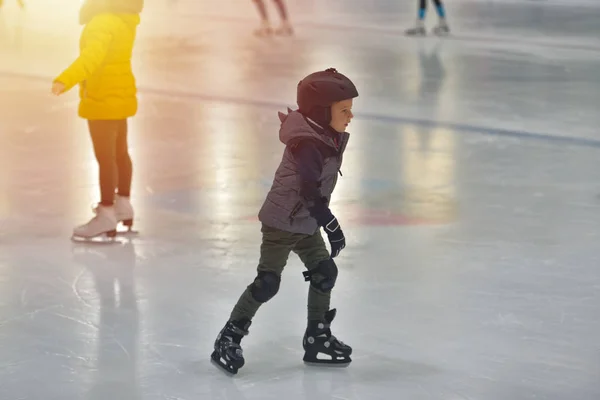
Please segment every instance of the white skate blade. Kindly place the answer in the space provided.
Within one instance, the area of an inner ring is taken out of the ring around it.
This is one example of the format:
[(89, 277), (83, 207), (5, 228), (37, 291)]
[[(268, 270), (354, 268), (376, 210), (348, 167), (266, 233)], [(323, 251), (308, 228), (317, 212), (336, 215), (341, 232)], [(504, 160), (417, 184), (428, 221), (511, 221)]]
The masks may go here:
[(118, 240), (116, 240), (116, 236), (109, 236), (105, 234), (95, 236), (91, 237), (87, 237), (74, 235), (70, 236), (72, 241), (78, 243), (86, 243), (103, 244), (107, 244), (118, 243)]

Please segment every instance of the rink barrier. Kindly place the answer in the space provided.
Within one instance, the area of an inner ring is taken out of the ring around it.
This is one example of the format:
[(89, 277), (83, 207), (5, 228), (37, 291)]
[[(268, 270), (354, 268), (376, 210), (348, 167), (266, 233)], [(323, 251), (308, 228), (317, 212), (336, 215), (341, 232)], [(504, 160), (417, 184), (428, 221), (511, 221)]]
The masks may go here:
[[(450, 122), (432, 120), (363, 112), (355, 112), (354, 117), (358, 119), (393, 124), (408, 124), (431, 128), (441, 128), (453, 130), (460, 132), (492, 135), (522, 139), (532, 139), (564, 144), (568, 144), (580, 147), (589, 147), (600, 148), (600, 139), (576, 137), (570, 137), (537, 132), (531, 132), (499, 128), (494, 128)], [(271, 101), (243, 98), (207, 95), (194, 92), (146, 88), (140, 87), (139, 93), (163, 97), (183, 98), (243, 105), (249, 105), (264, 108), (272, 108), (278, 110), (284, 109), (288, 107), (294, 109), (297, 105)]]
[[(532, 132), (500, 128), (495, 128), (459, 123), (380, 114), (365, 112), (354, 112), (355, 118), (362, 120), (369, 120), (377, 122), (395, 124), (407, 124), (430, 128), (447, 129), (465, 133), (483, 134), (521, 139), (543, 140), (549, 142), (584, 147), (600, 148), (600, 139), (562, 136), (538, 132)], [(164, 89), (150, 88), (142, 86), (138, 87), (139, 94), (178, 99), (183, 98), (213, 102), (217, 102), (266, 108), (271, 108), (275, 110), (284, 110), (288, 107), (295, 108), (295, 104), (287, 104), (280, 102), (256, 99), (210, 95), (176, 89)], [(0, 70), (0, 77), (27, 79), (31, 81), (50, 82), (53, 78), (46, 76)]]

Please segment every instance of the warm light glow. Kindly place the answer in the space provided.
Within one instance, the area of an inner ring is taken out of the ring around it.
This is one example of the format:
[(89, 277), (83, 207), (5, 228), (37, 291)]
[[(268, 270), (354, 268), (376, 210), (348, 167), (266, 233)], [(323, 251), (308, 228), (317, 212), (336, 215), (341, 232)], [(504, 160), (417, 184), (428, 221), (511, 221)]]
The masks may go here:
[(409, 217), (432, 222), (448, 222), (455, 217), (456, 207), (455, 169), (456, 167), (454, 133), (443, 129), (419, 129), (412, 127), (407, 127), (404, 131), (400, 155), (403, 187), (407, 188), (402, 192), (402, 212)]

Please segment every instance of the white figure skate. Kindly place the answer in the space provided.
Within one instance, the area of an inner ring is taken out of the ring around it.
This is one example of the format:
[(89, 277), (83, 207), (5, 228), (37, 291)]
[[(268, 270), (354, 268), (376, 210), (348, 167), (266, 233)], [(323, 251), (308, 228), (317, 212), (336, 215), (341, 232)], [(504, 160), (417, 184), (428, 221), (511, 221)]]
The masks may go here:
[(117, 233), (116, 229), (117, 223), (114, 207), (110, 206), (105, 206), (99, 205), (96, 211), (96, 215), (88, 222), (75, 228), (71, 239), (78, 242), (113, 242)]
[[(132, 229), (135, 213), (129, 197), (120, 196), (116, 193), (115, 198), (114, 207), (117, 223), (121, 223), (127, 229), (123, 230), (117, 229), (117, 234), (128, 233), (138, 233)], [(97, 212), (99, 205), (97, 205), (92, 208), (95, 214)]]
[(410, 36), (424, 36), (426, 35), (426, 31), (424, 23), (422, 20), (417, 20), (416, 25), (413, 27), (405, 31), (405, 35)]
[(447, 36), (450, 34), (450, 30), (448, 25), (445, 19), (440, 19), (440, 20), (437, 26), (433, 28), (433, 33), (438, 36)]

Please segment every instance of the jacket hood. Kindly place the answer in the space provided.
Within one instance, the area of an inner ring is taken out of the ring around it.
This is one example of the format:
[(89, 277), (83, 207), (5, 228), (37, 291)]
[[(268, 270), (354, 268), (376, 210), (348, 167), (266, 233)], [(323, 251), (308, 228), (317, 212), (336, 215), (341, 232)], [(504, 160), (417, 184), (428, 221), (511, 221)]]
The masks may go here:
[[(106, 13), (115, 14), (137, 16), (141, 13), (144, 7), (144, 0), (85, 0), (81, 7), (79, 16), (80, 24), (84, 25), (90, 22), (92, 18), (100, 14)], [(125, 21), (128, 22), (136, 22), (136, 26), (139, 22), (139, 17), (132, 21)]]
[(286, 145), (292, 144), (292, 143), (301, 139), (310, 138), (318, 140), (335, 149), (336, 145), (333, 138), (318, 132), (306, 119), (299, 111), (292, 111), (289, 107), (287, 115), (279, 111), (278, 115), (281, 122), (279, 134), (280, 141)]

